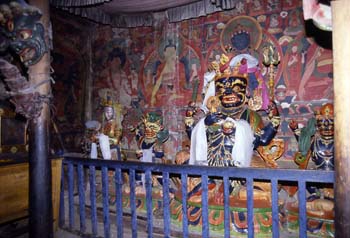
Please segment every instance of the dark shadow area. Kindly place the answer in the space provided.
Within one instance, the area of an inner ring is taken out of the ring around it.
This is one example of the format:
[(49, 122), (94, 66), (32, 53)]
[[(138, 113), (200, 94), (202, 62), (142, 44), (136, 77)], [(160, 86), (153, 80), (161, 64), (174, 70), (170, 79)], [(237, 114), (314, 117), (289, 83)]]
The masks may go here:
[(305, 31), (306, 37), (310, 37), (314, 38), (315, 42), (320, 46), (326, 49), (332, 49), (332, 32), (330, 31), (325, 31), (320, 29), (315, 26), (312, 20), (309, 20), (305, 21)]

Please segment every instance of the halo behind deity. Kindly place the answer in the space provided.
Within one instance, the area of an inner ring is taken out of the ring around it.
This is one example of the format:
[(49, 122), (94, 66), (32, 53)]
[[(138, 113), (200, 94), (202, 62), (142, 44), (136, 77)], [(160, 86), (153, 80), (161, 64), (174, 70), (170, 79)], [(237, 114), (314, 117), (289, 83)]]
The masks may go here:
[(248, 49), (257, 50), (261, 44), (262, 38), (262, 29), (258, 22), (252, 17), (248, 16), (237, 16), (232, 19), (227, 23), (220, 36), (220, 43), (222, 49), (226, 54), (233, 50), (243, 53), (248, 51)]

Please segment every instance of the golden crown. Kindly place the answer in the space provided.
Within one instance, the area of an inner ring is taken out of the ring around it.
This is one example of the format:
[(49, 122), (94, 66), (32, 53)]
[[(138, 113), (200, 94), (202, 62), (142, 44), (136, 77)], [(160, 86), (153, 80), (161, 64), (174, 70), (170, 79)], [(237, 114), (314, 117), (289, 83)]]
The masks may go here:
[(239, 70), (241, 63), (239, 62), (233, 67), (232, 67), (228, 64), (230, 63), (230, 59), (227, 55), (223, 54), (222, 54), (219, 61), (213, 61), (209, 67), (210, 69), (215, 71), (215, 81), (221, 78), (226, 77), (237, 77), (246, 78), (247, 80), (248, 75), (245, 73), (241, 73)]
[(107, 98), (102, 99), (101, 104), (103, 107), (113, 106), (113, 101), (111, 97), (109, 96), (105, 97)]
[(330, 119), (334, 117), (334, 109), (333, 104), (329, 103), (325, 103), (327, 104), (322, 105), (321, 109), (317, 111), (316, 112), (316, 119), (321, 118), (328, 118)]

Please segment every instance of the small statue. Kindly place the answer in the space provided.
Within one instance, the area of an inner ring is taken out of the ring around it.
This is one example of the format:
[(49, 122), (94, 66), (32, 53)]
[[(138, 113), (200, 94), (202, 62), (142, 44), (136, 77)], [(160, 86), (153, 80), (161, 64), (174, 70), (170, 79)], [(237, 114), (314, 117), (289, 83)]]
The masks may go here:
[[(107, 136), (111, 155), (111, 159), (117, 160), (117, 154), (118, 147), (120, 143), (122, 135), (122, 125), (121, 123), (123, 118), (122, 109), (122, 105), (118, 103), (113, 103), (111, 97), (107, 96), (107, 99), (102, 101), (103, 109), (103, 116), (101, 132), (103, 134), (99, 136), (101, 151), (103, 149), (101, 145), (106, 143), (101, 143), (104, 139), (103, 140), (104, 136)], [(108, 154), (107, 157), (108, 160)]]
[(136, 138), (140, 149), (141, 149), (142, 153), (139, 153), (139, 157), (141, 157), (141, 162), (152, 162), (161, 163), (165, 162), (163, 158), (164, 156), (163, 144), (166, 142), (169, 137), (169, 131), (163, 127), (163, 120), (162, 116), (155, 112), (148, 112), (142, 119), (141, 123), (135, 128)]
[[(134, 129), (136, 136), (136, 140), (140, 149), (141, 150), (136, 151), (136, 155), (140, 160), (142, 162), (165, 163), (164, 154), (163, 144), (168, 140), (169, 136), (169, 131), (163, 127), (163, 120), (162, 116), (155, 112), (150, 112), (143, 116), (141, 122)], [(136, 175), (136, 194), (145, 194), (145, 175), (142, 173)], [(152, 178), (152, 184), (154, 188), (154, 191), (162, 191), (162, 182), (161, 177), (154, 175)]]
[[(315, 164), (317, 170), (334, 170), (334, 112), (332, 103), (326, 103), (315, 114), (315, 118), (311, 118), (305, 127), (300, 128), (295, 120), (290, 121), (289, 126), (293, 132), (298, 142), (298, 151), (295, 155), (294, 161), (298, 164), (300, 169), (307, 169), (310, 157)], [(310, 185), (306, 187), (309, 193), (306, 206), (308, 217), (314, 217), (317, 219), (334, 220), (334, 193), (333, 188), (326, 188), (321, 185)], [(287, 205), (287, 209), (298, 212), (298, 201)]]
[(308, 122), (307, 126), (303, 128), (299, 128), (297, 123), (293, 120), (289, 123), (289, 126), (293, 132), (298, 142), (299, 150), (295, 157), (295, 161), (302, 169), (306, 169), (310, 158), (311, 157), (316, 166), (317, 169), (322, 170), (334, 170), (334, 115), (333, 104), (328, 103), (323, 105), (320, 110), (316, 112), (316, 118), (311, 118)]
[(101, 123), (97, 121), (93, 120), (89, 121), (88, 120), (85, 124), (86, 129), (83, 142), (83, 149), (85, 156), (89, 155), (91, 159), (97, 159), (98, 157), (98, 139), (100, 132), (101, 127)]

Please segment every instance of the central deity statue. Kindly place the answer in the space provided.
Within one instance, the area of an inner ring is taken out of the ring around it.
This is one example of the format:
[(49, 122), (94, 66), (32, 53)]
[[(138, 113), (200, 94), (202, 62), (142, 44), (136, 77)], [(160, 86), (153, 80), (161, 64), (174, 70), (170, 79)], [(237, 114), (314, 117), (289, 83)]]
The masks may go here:
[(261, 98), (248, 96), (249, 82), (247, 70), (251, 62), (258, 62), (255, 58), (246, 54), (235, 57), (230, 62), (224, 54), (221, 58), (220, 63), (215, 62), (210, 66), (210, 71), (205, 74), (205, 81), (208, 82), (203, 104), (203, 109), (206, 113), (205, 117), (201, 119), (194, 126), (193, 110), (189, 109), (186, 113), (185, 121), (187, 134), (191, 138), (190, 157), (189, 164), (199, 164), (213, 166), (223, 166), (250, 167), (254, 149), (257, 149), (267, 164), (275, 162), (268, 158), (257, 147), (269, 145), (276, 134), (280, 121), (279, 113), (275, 104), (272, 100), (267, 106), (266, 111), (268, 119), (267, 123), (264, 123), (261, 116), (255, 109), (261, 106), (262, 102)]
[[(205, 115), (195, 123), (199, 111), (194, 102), (190, 102), (185, 119), (186, 131), (191, 140), (189, 159), (185, 160), (179, 153), (176, 159), (177, 164), (188, 163), (194, 165), (222, 166), (227, 167), (248, 167), (252, 166), (269, 167), (277, 167), (275, 160), (279, 158), (283, 152), (283, 143), (274, 139), (280, 124), (280, 117), (275, 103), (267, 97), (267, 102), (264, 98), (263, 91), (267, 92), (261, 73), (257, 71), (252, 74), (252, 67), (257, 70), (258, 60), (249, 54), (241, 54), (230, 59), (223, 54), (219, 62), (215, 62), (210, 65), (209, 70), (204, 77), (205, 84), (204, 89), (205, 93), (202, 108)], [(232, 209), (230, 213), (230, 222), (234, 230), (240, 233), (245, 233), (248, 225), (246, 219), (247, 190), (243, 181), (231, 180), (230, 185), (229, 205)], [(222, 208), (224, 204), (224, 188), (222, 180), (209, 178), (208, 184), (209, 225), (216, 230), (224, 221), (224, 212)], [(201, 178), (192, 177), (188, 178), (187, 195), (189, 203), (188, 210), (188, 217), (189, 223), (194, 225), (199, 223), (201, 218), (200, 214), (202, 198), (202, 183)], [(255, 212), (257, 223), (272, 226), (268, 222), (260, 220), (261, 217), (271, 217), (271, 212), (267, 211), (271, 206), (271, 193), (270, 184), (263, 182), (254, 182), (254, 208), (265, 208)], [(182, 190), (180, 181), (179, 188), (175, 193), (174, 198), (171, 203), (173, 216), (181, 218), (182, 199)], [(267, 120), (264, 120), (259, 111), (266, 111)], [(254, 156), (254, 150), (258, 152), (259, 156)], [(264, 161), (254, 159), (260, 156)], [(252, 80), (254, 80), (255, 87), (252, 87)]]

